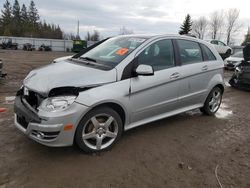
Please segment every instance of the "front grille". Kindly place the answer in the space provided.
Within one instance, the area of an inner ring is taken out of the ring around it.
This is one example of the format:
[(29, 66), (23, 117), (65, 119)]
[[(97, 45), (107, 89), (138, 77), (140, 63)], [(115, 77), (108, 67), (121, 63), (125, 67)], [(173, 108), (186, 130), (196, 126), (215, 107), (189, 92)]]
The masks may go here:
[(17, 121), (23, 128), (27, 129), (29, 123), (28, 123), (24, 117), (20, 116), (17, 115)]
[(234, 65), (232, 64), (227, 64), (228, 67), (234, 67)]
[(24, 97), (27, 102), (33, 109), (37, 110), (37, 109), (41, 103), (43, 99), (43, 97), (39, 94), (33, 91), (25, 89), (28, 91), (27, 93), (23, 92)]

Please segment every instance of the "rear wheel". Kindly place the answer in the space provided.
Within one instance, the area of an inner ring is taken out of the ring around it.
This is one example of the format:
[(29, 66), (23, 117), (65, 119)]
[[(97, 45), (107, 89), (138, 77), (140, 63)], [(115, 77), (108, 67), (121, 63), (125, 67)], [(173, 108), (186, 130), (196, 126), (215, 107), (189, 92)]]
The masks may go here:
[(206, 100), (204, 105), (201, 109), (202, 112), (207, 115), (214, 115), (218, 110), (220, 106), (222, 99), (222, 90), (218, 87), (213, 88), (212, 90), (209, 94)]
[(92, 153), (94, 152), (106, 150), (112, 147), (119, 139), (121, 137), (123, 125), (122, 126), (122, 121), (118, 113), (112, 109), (107, 107), (102, 107), (93, 110), (86, 114), (81, 121), (76, 131), (75, 137), (75, 141), (80, 148), (84, 151), (88, 153)]

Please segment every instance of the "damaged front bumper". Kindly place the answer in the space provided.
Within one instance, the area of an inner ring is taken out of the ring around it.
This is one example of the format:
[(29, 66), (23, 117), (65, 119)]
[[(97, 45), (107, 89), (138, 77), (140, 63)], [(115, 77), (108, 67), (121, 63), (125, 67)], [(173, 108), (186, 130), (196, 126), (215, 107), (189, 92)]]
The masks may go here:
[[(21, 96), (16, 96), (14, 108), (15, 114), (15, 126), (26, 135), (32, 139), (44, 145), (56, 147), (63, 146), (69, 146), (73, 144), (75, 131), (82, 117), (87, 111), (88, 107), (77, 103), (73, 103), (70, 107), (63, 111), (59, 112), (48, 112), (34, 111), (34, 109), (26, 103), (25, 98)], [(72, 129), (64, 129), (68, 125), (72, 125)]]

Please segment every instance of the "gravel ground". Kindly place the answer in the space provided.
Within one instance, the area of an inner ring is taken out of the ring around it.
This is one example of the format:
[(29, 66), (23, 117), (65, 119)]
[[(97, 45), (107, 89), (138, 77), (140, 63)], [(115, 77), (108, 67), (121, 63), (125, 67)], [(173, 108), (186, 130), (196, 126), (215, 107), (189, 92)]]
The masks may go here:
[[(250, 188), (250, 101), (249, 92), (242, 91), (229, 87), (227, 83), (221, 107), (215, 117), (203, 116), (198, 109), (139, 127), (125, 133), (120, 141), (110, 151), (92, 155), (86, 155), (75, 147), (57, 148), (50, 148), (36, 143), (26, 137), (14, 127), (13, 118), (13, 105), (10, 101), (6, 101), (6, 97), (14, 96), (24, 78), (30, 70), (48, 64), (55, 58), (69, 54), (70, 53), (46, 52), (0, 51), (0, 57), (4, 63), (4, 69), (8, 74), (7, 78), (0, 81), (0, 107), (7, 108), (6, 112), (0, 114), (0, 188), (17, 187), (97, 187), (130, 187), (165, 187), (178, 188), (182, 187), (193, 188), (209, 187), (213, 188), (220, 187), (217, 180), (215, 170), (217, 166), (217, 176), (224, 188)], [(233, 72), (225, 72), (226, 82)]]

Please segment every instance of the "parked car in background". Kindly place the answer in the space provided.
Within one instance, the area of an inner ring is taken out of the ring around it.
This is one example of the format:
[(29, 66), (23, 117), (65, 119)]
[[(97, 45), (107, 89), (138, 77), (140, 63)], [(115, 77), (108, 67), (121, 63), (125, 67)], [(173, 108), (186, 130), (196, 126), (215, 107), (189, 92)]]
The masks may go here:
[(231, 47), (233, 52), (231, 53), (234, 54), (238, 52), (243, 51), (243, 48), (246, 46), (238, 46), (232, 45), (234, 46), (229, 46)]
[(35, 46), (30, 43), (27, 43), (23, 44), (23, 50), (26, 51), (34, 51), (35, 50)]
[(38, 49), (40, 51), (52, 51), (52, 50), (51, 46), (42, 44)]
[(208, 42), (212, 44), (217, 51), (221, 56), (224, 59), (228, 57), (232, 54), (233, 50), (231, 48), (221, 41), (217, 40), (205, 40)]
[(237, 52), (224, 60), (224, 63), (225, 69), (232, 70), (234, 70), (242, 61), (243, 59), (244, 61), (243, 55), (243, 51), (239, 51)]
[(89, 153), (109, 149), (118, 141), (124, 131), (151, 122), (187, 111), (200, 108), (202, 112), (208, 115), (214, 115), (220, 106), (224, 89), (223, 84), (223, 62), (217, 51), (210, 44), (195, 38), (176, 35), (124, 35), (108, 39), (88, 50), (65, 60), (31, 71), (25, 79), (21, 88), (17, 93), (14, 106), (16, 127), (30, 138), (42, 144), (49, 146), (68, 146), (75, 143), (84, 151)]
[(0, 49), (6, 49), (17, 50), (18, 48), (18, 44), (17, 43), (13, 43), (11, 38), (2, 38), (1, 41), (0, 45)]

